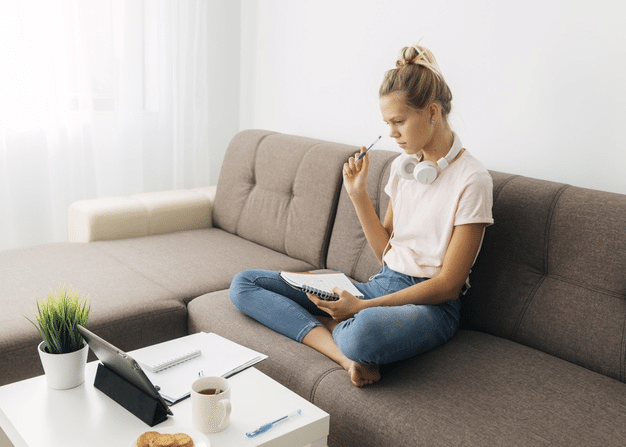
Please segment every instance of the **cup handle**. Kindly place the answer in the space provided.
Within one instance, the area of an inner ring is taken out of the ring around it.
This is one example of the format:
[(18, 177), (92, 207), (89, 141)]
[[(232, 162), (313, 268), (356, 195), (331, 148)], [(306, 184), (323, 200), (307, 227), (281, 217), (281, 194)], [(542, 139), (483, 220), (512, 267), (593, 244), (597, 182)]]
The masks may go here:
[(218, 423), (218, 428), (222, 429), (223, 426), (225, 421), (227, 420), (230, 415), (231, 411), (231, 403), (229, 399), (223, 399), (218, 402), (218, 406), (219, 406), (223, 415), (219, 424)]

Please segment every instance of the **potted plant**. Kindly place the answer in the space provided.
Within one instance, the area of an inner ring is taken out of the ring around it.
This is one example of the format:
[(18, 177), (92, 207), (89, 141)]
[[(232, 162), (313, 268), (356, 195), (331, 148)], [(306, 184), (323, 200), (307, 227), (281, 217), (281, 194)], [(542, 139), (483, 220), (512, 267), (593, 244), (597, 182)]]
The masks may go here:
[(35, 312), (36, 322), (32, 322), (37, 329), (43, 341), (38, 345), (38, 350), (47, 379), (48, 387), (55, 389), (67, 389), (75, 387), (84, 382), (86, 360), (89, 348), (78, 331), (76, 325), (86, 325), (90, 310), (90, 306), (87, 296), (82, 303), (79, 293), (69, 288), (62, 286), (55, 291), (51, 291), (45, 300), (39, 298)]

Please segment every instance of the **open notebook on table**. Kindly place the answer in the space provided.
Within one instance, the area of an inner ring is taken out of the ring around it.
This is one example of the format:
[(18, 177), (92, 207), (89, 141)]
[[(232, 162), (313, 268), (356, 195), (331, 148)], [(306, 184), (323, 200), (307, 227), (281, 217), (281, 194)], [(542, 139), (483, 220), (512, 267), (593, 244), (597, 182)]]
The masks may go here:
[[(229, 377), (267, 358), (265, 355), (231, 341), (214, 333), (201, 332), (136, 350), (128, 353), (145, 369), (145, 373), (166, 400), (170, 403), (174, 403), (189, 396), (191, 385), (200, 375)], [(150, 368), (169, 361), (172, 365), (157, 372), (153, 372)], [(188, 357), (182, 361), (175, 360), (182, 360), (186, 353)]]

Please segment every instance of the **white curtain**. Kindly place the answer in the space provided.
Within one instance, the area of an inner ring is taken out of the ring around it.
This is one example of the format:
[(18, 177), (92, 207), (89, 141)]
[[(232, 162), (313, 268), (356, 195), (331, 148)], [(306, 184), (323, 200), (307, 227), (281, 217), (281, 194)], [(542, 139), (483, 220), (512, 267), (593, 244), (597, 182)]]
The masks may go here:
[(133, 194), (140, 192), (209, 185), (217, 180), (210, 178), (207, 126), (209, 115), (209, 14), (207, 1), (145, 0), (64, 0), (2, 0), (0, 4), (0, 249), (66, 240), (66, 210), (73, 201), (84, 198)]

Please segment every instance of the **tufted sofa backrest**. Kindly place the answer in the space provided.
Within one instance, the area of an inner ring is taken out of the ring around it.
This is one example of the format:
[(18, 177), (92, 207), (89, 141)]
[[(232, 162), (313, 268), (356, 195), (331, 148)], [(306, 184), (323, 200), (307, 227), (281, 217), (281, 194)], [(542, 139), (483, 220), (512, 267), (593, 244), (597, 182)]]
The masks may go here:
[(212, 216), (213, 226), (297, 259), (305, 261), (317, 268), (324, 268), (329, 239), (342, 180), (342, 163), (359, 148), (340, 144), (260, 130), (247, 130), (239, 133), (233, 138), (225, 155), (218, 183)]
[(471, 276), (473, 286), (464, 300), (462, 308), (464, 326), (509, 339), (551, 354), (626, 383), (626, 196), (492, 171), (494, 183), (494, 225), (486, 230), (483, 247)]

